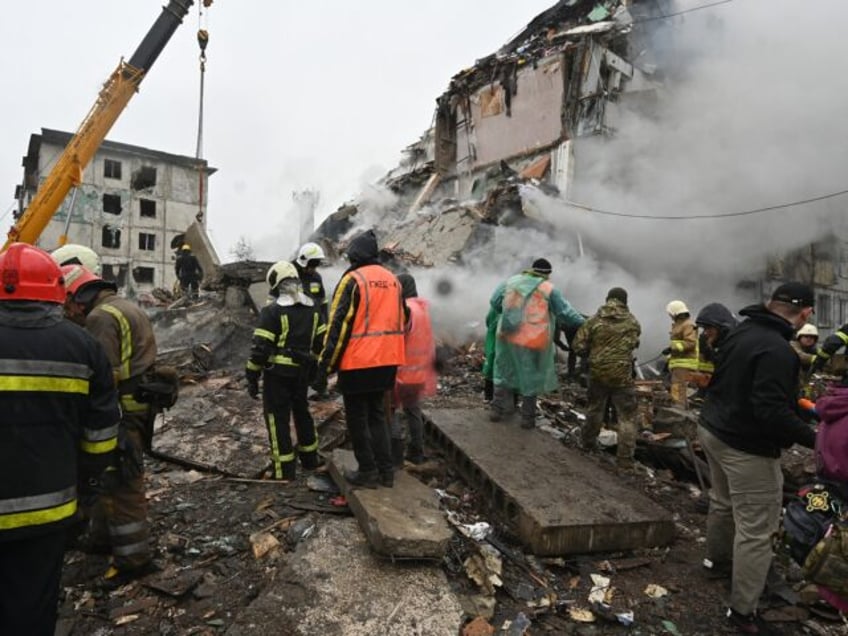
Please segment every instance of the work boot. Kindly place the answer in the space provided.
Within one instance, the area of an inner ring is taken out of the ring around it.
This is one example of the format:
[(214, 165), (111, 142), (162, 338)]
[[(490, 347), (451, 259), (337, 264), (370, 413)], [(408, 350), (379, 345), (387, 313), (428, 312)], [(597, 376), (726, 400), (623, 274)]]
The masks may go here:
[(494, 397), (494, 385), (492, 380), (484, 380), (484, 402), (491, 403)]
[(348, 470), (344, 470), (344, 477), (351, 485), (363, 488), (375, 489), (378, 485), (379, 475), (378, 471), (375, 469), (370, 471), (362, 471), (358, 470), (354, 471)]
[(314, 451), (299, 454), (300, 460), (302, 468), (306, 471), (315, 471), (320, 472), (326, 465), (325, 461)]
[(161, 569), (154, 561), (150, 560), (144, 564), (130, 568), (118, 568), (113, 564), (107, 569), (98, 585), (101, 589), (108, 590), (114, 590), (140, 578), (160, 571)]
[(737, 612), (731, 608), (728, 608), (726, 615), (728, 623), (739, 633), (744, 634), (753, 634), (761, 636), (776, 636), (785, 633), (768, 624), (759, 616), (755, 613), (744, 615)]
[(397, 470), (402, 469), (404, 464), (405, 441), (401, 438), (391, 438), (391, 451), (393, 467)]
[(379, 482), (381, 486), (388, 488), (392, 488), (394, 484), (394, 476), (393, 472), (389, 472), (385, 473), (381, 473), (379, 477)]
[(409, 446), (407, 449), (405, 457), (406, 460), (413, 464), (418, 465), (425, 463), (426, 459), (422, 449)]
[(489, 420), (492, 422), (501, 422), (504, 418), (504, 417), (500, 410), (492, 408), (489, 414)]
[(522, 418), (521, 423), (521, 429), (531, 430), (535, 428), (535, 419)]

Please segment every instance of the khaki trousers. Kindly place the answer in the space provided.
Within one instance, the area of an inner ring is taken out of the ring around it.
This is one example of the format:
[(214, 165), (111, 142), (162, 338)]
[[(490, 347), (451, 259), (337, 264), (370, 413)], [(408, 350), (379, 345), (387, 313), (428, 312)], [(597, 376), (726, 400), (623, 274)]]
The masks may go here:
[(715, 563), (733, 563), (730, 605), (737, 612), (748, 615), (757, 609), (758, 600), (765, 588), (773, 558), (772, 535), (777, 531), (781, 512), (783, 479), (779, 459), (754, 455), (737, 450), (727, 445), (703, 427), (699, 425), (698, 434), (709, 464), (711, 477), (710, 506), (707, 521), (706, 556)]

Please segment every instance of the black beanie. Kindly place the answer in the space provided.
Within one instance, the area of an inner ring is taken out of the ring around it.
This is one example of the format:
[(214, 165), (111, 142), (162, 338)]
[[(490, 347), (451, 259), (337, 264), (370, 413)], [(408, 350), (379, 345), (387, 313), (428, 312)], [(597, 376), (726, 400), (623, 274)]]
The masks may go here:
[(536, 273), (543, 275), (550, 275), (552, 271), (552, 265), (547, 259), (543, 258), (539, 258), (534, 261), (532, 265), (532, 270)]
[(619, 287), (614, 287), (609, 290), (607, 296), (607, 300), (615, 299), (621, 302), (626, 305), (628, 300), (628, 295), (627, 291), (623, 288)]

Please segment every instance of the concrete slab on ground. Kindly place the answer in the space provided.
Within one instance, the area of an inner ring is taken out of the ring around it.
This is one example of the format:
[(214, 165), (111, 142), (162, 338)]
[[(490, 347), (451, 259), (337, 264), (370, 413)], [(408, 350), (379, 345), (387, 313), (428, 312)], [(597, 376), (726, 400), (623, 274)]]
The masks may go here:
[(394, 487), (371, 489), (353, 488), (343, 477), (344, 470), (355, 470), (357, 465), (353, 452), (337, 448), (329, 460), (329, 473), (347, 499), (349, 505), (373, 549), (379, 554), (396, 558), (439, 559), (444, 556), (453, 533), (444, 516), (435, 493), (415, 478), (402, 471), (395, 472)]
[(487, 496), (493, 508), (505, 516), (527, 548), (537, 555), (562, 555), (623, 550), (665, 545), (673, 539), (675, 529), (671, 513), (625, 483), (620, 477), (603, 469), (581, 453), (568, 448), (541, 431), (521, 429), (517, 418), (510, 422), (490, 422), (485, 409), (428, 409), (428, 432), (436, 443), (444, 449), (463, 477)]
[(226, 632), (227, 636), (302, 636), (325, 635), (366, 636), (389, 634), (396, 636), (446, 635), (458, 633), (462, 623), (463, 610), (439, 564), (417, 563), (395, 564), (375, 557), (353, 519), (322, 519), (314, 533), (298, 545), (294, 553), (278, 557), (280, 572), (251, 604), (240, 613)]

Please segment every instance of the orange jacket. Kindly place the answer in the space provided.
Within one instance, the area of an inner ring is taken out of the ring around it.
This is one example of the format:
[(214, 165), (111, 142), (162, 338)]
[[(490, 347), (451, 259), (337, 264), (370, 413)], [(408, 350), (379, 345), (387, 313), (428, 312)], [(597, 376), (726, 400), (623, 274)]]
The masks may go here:
[(400, 286), (396, 278), (390, 271), (379, 265), (368, 265), (351, 271), (347, 274), (356, 282), (359, 298), (359, 302), (348, 341), (341, 358), (339, 369), (343, 371), (386, 366), (398, 366), (404, 364), (404, 318)]
[(422, 387), (420, 397), (434, 396), (436, 392), (437, 377), (435, 369), (435, 345), (429, 311), (429, 303), (421, 298), (413, 297), (405, 300), (410, 311), (410, 320), (405, 339), (405, 364), (398, 369), (396, 381), (398, 385), (412, 385)]

